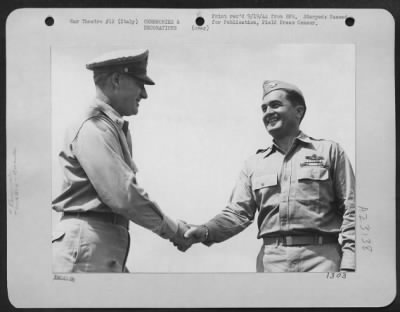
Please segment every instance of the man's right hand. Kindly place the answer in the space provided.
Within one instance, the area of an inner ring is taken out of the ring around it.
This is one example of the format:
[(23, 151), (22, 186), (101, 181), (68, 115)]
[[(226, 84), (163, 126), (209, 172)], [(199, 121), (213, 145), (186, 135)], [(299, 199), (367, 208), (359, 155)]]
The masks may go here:
[(202, 225), (200, 226), (191, 226), (190, 229), (185, 232), (184, 237), (191, 240), (194, 243), (201, 243), (207, 240), (208, 236), (208, 229), (206, 226)]
[(178, 223), (178, 229), (177, 233), (169, 240), (174, 244), (172, 245), (176, 246), (180, 251), (184, 252), (188, 249), (190, 248), (193, 243), (193, 240), (185, 238), (184, 235), (190, 228), (186, 222), (179, 220)]

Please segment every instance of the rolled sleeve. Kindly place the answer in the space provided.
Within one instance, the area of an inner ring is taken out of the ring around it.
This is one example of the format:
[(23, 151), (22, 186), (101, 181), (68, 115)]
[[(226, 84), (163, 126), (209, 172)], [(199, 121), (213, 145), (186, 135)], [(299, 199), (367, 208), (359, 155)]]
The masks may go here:
[(247, 167), (245, 166), (240, 173), (239, 177), (233, 190), (227, 207), (219, 214), (205, 224), (209, 230), (209, 235), (205, 245), (210, 246), (214, 243), (221, 242), (241, 232), (253, 222), (256, 210), (256, 204), (253, 196)]
[(170, 238), (177, 232), (177, 226), (176, 222), (166, 216), (154, 201), (150, 200), (148, 195), (136, 182), (136, 177), (131, 167), (124, 161), (121, 146), (118, 135), (112, 127), (99, 118), (92, 118), (84, 123), (72, 144), (72, 148), (75, 155), (99, 196), (100, 200), (110, 208), (114, 212), (122, 215), (135, 223), (148, 229), (165, 238)]
[(344, 216), (340, 230), (342, 253), (341, 269), (346, 269), (355, 270), (355, 191), (355, 176), (350, 161), (344, 152), (338, 144), (337, 154), (337, 158), (335, 180), (336, 198), (339, 208), (339, 212)]

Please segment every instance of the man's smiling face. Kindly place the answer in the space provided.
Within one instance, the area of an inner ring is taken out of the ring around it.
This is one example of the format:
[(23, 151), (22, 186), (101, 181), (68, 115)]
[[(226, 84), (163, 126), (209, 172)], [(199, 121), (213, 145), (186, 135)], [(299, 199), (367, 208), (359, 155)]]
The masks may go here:
[(301, 105), (295, 106), (287, 99), (287, 94), (285, 90), (280, 89), (269, 92), (263, 99), (263, 103), (260, 105), (263, 113), (263, 122), (268, 132), (275, 138), (280, 138), (289, 135), (296, 134), (299, 128), (300, 121), (304, 111), (304, 109)]

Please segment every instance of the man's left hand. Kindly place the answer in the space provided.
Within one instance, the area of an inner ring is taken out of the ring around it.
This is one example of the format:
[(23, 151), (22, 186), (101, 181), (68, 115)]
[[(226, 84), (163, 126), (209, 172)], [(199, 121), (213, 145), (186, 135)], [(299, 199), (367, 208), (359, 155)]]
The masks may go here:
[(184, 252), (192, 246), (193, 242), (192, 240), (184, 237), (184, 233), (191, 228), (189, 226), (186, 222), (179, 220), (178, 221), (178, 229), (177, 233), (169, 240), (174, 244), (172, 245), (176, 246), (180, 251)]

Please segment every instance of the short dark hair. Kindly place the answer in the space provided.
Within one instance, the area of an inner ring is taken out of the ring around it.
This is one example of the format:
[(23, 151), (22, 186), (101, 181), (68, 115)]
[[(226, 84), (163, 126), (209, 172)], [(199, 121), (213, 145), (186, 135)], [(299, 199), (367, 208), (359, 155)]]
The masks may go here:
[(294, 90), (286, 90), (285, 88), (286, 96), (287, 100), (288, 100), (295, 106), (299, 106), (299, 105), (304, 107), (304, 112), (300, 120), (300, 122), (302, 121), (306, 112), (306, 106), (304, 98), (302, 95)]

